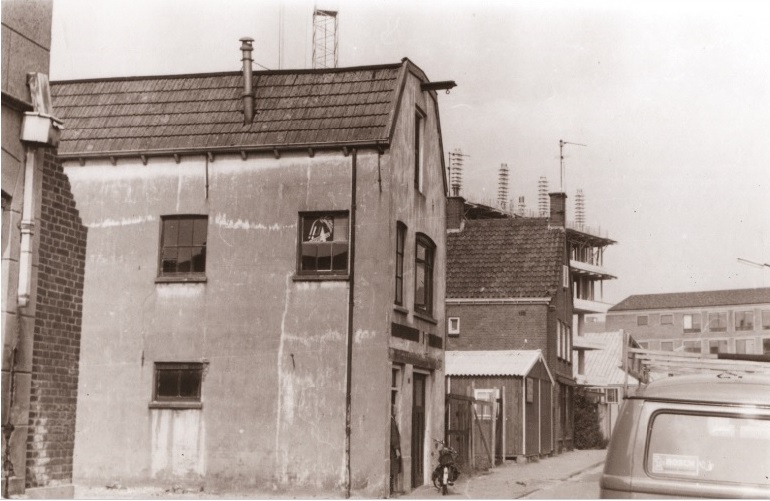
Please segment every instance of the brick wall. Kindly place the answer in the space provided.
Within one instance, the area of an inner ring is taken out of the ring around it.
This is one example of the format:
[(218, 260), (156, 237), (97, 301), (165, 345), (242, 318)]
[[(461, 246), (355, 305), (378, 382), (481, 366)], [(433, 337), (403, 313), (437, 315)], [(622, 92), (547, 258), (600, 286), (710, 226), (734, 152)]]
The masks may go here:
[(448, 336), (447, 350), (531, 350), (540, 349), (547, 353), (547, 305), (447, 305), (447, 317), (460, 317), (460, 336)]
[(27, 454), (26, 488), (45, 487), (71, 483), (74, 444), (84, 276), (87, 228), (82, 224), (67, 178), (52, 150), (45, 153), (39, 235), (39, 269), (37, 277), (37, 303), (35, 320)]

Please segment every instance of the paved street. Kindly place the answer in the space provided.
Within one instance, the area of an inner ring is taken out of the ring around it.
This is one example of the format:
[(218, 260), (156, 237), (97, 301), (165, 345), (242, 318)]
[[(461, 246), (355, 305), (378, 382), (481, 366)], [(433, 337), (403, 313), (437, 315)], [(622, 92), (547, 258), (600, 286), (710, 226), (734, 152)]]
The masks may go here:
[[(598, 498), (598, 480), (607, 450), (577, 450), (526, 464), (510, 462), (485, 472), (470, 477), (462, 476), (446, 498), (478, 499), (512, 499), (519, 498), (542, 499), (579, 499)], [(442, 498), (441, 494), (431, 486), (424, 486), (402, 497), (406, 499), (435, 499)]]

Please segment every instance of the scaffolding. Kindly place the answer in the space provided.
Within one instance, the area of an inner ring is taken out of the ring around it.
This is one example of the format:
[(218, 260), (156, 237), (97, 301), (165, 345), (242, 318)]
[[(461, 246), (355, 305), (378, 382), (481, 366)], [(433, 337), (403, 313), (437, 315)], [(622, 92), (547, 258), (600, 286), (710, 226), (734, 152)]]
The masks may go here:
[(336, 68), (338, 64), (338, 11), (315, 9), (313, 15), (313, 68)]
[(448, 153), (449, 159), (449, 175), (451, 192), (453, 196), (459, 196), (462, 185), (463, 177), (463, 171), (464, 159), (470, 156), (463, 154), (460, 148), (455, 148), (455, 150)]
[(546, 177), (540, 176), (538, 183), (538, 208), (540, 217), (548, 217), (550, 205), (548, 193), (548, 181)]
[(578, 189), (576, 193), (575, 200), (575, 224), (579, 227), (585, 226), (585, 203), (583, 191), (582, 189)]

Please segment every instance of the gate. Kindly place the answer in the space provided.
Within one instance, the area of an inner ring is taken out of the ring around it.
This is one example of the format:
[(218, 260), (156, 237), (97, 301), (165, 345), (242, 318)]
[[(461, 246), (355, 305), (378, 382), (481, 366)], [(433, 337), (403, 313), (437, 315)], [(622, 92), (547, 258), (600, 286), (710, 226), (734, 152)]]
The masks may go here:
[(446, 405), (446, 413), (445, 418), (446, 428), (445, 441), (458, 452), (457, 460), (458, 466), (464, 471), (481, 468), (485, 469), (494, 466), (497, 455), (496, 451), (498, 420), (499, 415), (495, 401), (477, 400), (468, 396), (453, 394), (447, 394), (445, 399)]

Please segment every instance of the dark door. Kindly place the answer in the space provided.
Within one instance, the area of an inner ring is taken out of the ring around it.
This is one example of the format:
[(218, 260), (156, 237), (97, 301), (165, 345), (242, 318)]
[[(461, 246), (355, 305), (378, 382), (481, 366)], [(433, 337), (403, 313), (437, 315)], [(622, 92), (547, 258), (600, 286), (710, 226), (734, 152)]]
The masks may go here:
[(414, 382), (413, 391), (412, 438), (411, 450), (412, 462), (412, 487), (415, 488), (423, 485), (424, 472), (423, 469), (425, 430), (425, 402), (426, 376), (422, 374), (414, 373), (413, 378)]

